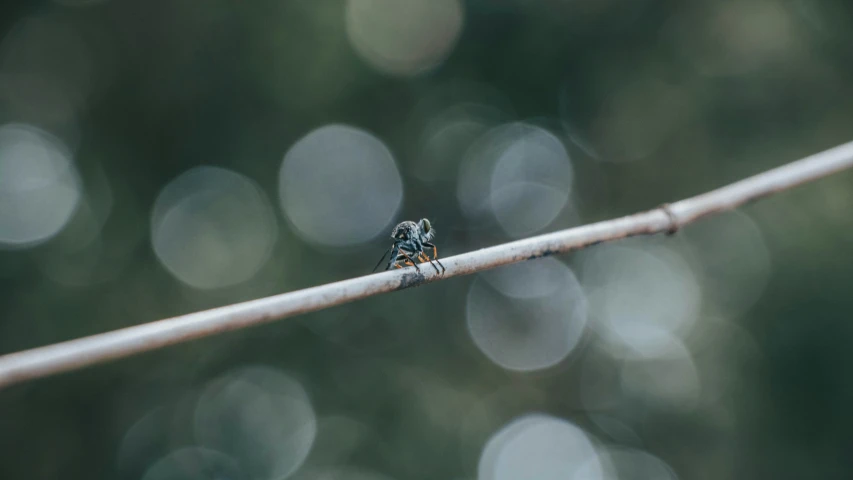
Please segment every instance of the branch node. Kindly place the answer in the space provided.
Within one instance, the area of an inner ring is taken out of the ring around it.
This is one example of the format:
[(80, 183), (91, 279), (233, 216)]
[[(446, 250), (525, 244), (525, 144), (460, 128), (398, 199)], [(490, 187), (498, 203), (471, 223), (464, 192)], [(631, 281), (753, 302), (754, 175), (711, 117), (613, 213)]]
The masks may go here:
[(670, 222), (669, 227), (666, 232), (666, 235), (670, 236), (675, 234), (679, 230), (680, 226), (678, 221), (674, 213), (670, 207), (670, 203), (662, 203), (659, 208), (665, 213), (668, 218)]

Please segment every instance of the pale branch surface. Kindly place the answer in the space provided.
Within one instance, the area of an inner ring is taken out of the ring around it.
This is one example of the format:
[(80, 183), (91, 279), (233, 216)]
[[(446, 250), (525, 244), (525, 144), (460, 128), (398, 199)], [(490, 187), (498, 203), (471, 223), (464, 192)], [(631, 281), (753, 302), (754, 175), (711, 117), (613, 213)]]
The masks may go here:
[(600, 243), (637, 235), (669, 233), (702, 217), (734, 209), (743, 204), (832, 174), (853, 166), (853, 141), (828, 150), (705, 193), (651, 210), (624, 217), (528, 238), (442, 259), (447, 269), (443, 275), (425, 267), (418, 272), (412, 267), (369, 275), (269, 297), (175, 317), (1, 356), (0, 361), (0, 387), (81, 368), (232, 330), (248, 327), (323, 309), (368, 297), (549, 255), (563, 253)]

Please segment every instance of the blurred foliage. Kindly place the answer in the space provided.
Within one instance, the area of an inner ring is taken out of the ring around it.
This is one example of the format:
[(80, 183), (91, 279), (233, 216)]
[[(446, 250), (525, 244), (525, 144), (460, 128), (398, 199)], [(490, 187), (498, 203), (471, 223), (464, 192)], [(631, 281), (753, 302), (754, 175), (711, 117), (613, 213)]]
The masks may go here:
[[(80, 203), (51, 236), (6, 244), (0, 250), (0, 354), (365, 274), (389, 243), (386, 236), (397, 220), (431, 218), (443, 257), (533, 234), (630, 213), (713, 188), (849, 140), (853, 125), (853, 6), (840, 0), (642, 1), (540, 0), (407, 1), (353, 0), (207, 1), (57, 0), (50, 2), (5, 2), (0, 9), (0, 124), (37, 127), (54, 160), (67, 151), (79, 178), (63, 184)], [(522, 415), (538, 412), (563, 420), (537, 424), (562, 439), (588, 438), (612, 470), (590, 478), (625, 478), (662, 469), (680, 478), (851, 478), (852, 390), (849, 378), (853, 271), (853, 189), (847, 172), (683, 230), (673, 239), (635, 239), (574, 254), (542, 267), (451, 280), (9, 388), (0, 393), (0, 478), (274, 478), (285, 478), (306, 459), (293, 478), (479, 478), (488, 439)], [(169, 196), (192, 190), (200, 165), (220, 168), (201, 192), (217, 197), (160, 223), (174, 205)], [(26, 171), (11, 168), (14, 149), (0, 145), (0, 211), (41, 205), (2, 197)], [(309, 454), (285, 434), (300, 418), (312, 420), (317, 435)], [(564, 321), (589, 316), (565, 345), (514, 344), (562, 337)], [(302, 144), (306, 136), (332, 124), (357, 128)], [(216, 470), (190, 473), (172, 465), (216, 465)], [(521, 196), (495, 201), (498, 182)], [(189, 224), (199, 238), (177, 239), (175, 232)], [(269, 466), (264, 448), (292, 463)], [(15, 126), (0, 139), (32, 135)], [(56, 212), (64, 203), (53, 198), (41, 212)], [(283, 161), (300, 175), (281, 174)]]

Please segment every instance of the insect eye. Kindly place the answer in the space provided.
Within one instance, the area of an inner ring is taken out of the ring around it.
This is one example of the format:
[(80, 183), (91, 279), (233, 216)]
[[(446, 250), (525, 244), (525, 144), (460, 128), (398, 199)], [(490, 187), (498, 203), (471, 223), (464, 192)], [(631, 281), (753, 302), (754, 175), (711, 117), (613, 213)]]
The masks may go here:
[(421, 220), (422, 228), (425, 233), (428, 233), (431, 229), (431, 225), (429, 221), (430, 220), (424, 219)]

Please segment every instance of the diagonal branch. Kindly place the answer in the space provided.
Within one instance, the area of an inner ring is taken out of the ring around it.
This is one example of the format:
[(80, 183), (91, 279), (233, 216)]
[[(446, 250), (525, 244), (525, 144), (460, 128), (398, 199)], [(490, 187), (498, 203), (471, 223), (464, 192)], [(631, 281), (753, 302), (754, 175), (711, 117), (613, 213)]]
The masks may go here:
[(564, 253), (591, 245), (635, 235), (649, 235), (659, 233), (674, 233), (677, 229), (702, 217), (734, 209), (743, 204), (832, 174), (853, 166), (853, 141), (700, 195), (637, 214), (511, 242), (443, 259), (447, 271), (442, 275), (427, 269), (416, 272), (412, 267), (345, 280), (306, 289), (153, 322), (6, 355), (0, 357), (0, 388), (16, 383), (69, 371), (216, 334), (323, 309), (364, 298), (553, 254)]

